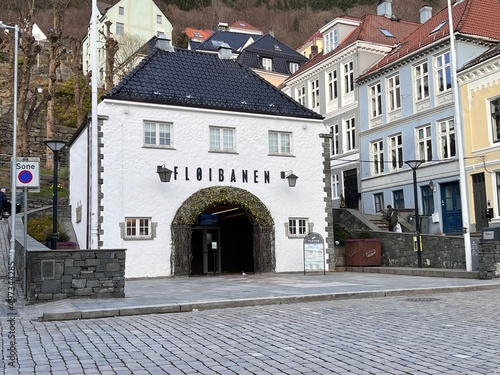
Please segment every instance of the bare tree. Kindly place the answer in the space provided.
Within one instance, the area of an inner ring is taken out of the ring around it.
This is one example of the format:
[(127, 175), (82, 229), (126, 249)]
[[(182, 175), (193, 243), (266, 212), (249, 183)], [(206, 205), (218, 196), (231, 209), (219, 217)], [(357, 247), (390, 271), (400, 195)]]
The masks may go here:
[(105, 22), (106, 28), (106, 32), (105, 34), (99, 31), (105, 38), (106, 63), (105, 64), (105, 90), (107, 91), (111, 90), (114, 86), (114, 71), (115, 57), (119, 47), (118, 41), (113, 38), (109, 27), (113, 24), (110, 20)]
[(137, 35), (127, 33), (116, 37), (119, 44), (119, 49), (115, 55), (116, 73), (115, 75), (118, 81), (122, 79), (137, 65), (137, 59), (134, 58), (134, 54), (146, 43), (145, 39)]
[[(71, 62), (71, 70), (74, 81), (74, 101), (77, 113), (77, 126), (83, 123), (85, 114), (83, 108), (84, 102), (86, 97), (85, 90), (82, 90), (81, 79), (81, 69), (79, 56), (81, 51), (81, 43), (79, 39), (71, 36), (70, 41), (70, 45), (72, 49), (74, 58)], [(85, 83), (84, 87), (88, 87), (90, 83), (91, 75), (90, 71), (85, 78)]]
[[(47, 139), (54, 139), (55, 133), (55, 95), (57, 76), (57, 71), (61, 63), (61, 53), (63, 26), (63, 19), (64, 13), (70, 3), (70, 0), (53, 0), (52, 4), (53, 16), (53, 26), (49, 31), (47, 37), (49, 44), (49, 76), (47, 92), (47, 110), (46, 133)], [(52, 152), (47, 147), (46, 154), (46, 160), (45, 169), (51, 169), (53, 165)]]

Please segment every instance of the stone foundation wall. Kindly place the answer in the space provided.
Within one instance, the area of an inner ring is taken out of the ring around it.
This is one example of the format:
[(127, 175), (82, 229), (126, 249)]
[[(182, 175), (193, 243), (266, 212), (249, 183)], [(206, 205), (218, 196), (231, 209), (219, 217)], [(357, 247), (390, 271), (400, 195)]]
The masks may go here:
[[(340, 222), (348, 228), (351, 233), (362, 230), (369, 230), (372, 238), (379, 238), (382, 242), (382, 265), (396, 267), (418, 267), (417, 255), (414, 244), (414, 234), (405, 232), (400, 233), (376, 230), (368, 223), (364, 222), (361, 214), (343, 209), (334, 209), (335, 222)], [(421, 238), (422, 258), (422, 267), (427, 268), (466, 269), (464, 236), (431, 235), (423, 234)], [(472, 260), (473, 270), (478, 270), (488, 277), (494, 273), (499, 278), (495, 271), (500, 263), (500, 242), (482, 242), (480, 237), (472, 237), (471, 241), (477, 243), (477, 249), (472, 251)]]
[[(55, 301), (73, 297), (86, 298), (101, 298), (124, 297), (125, 277), (125, 249), (101, 250), (27, 250), (27, 294), (26, 298), (28, 303)], [(24, 249), (18, 252), (19, 259), (15, 261), (21, 278), (24, 278), (24, 272), (20, 272), (19, 266), (23, 264)]]

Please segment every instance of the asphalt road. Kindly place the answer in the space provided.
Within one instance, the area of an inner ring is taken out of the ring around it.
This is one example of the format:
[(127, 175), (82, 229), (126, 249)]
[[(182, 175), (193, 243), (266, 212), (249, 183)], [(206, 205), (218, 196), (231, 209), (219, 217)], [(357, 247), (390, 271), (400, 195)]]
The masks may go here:
[[(15, 318), (15, 327), (11, 326), (8, 318), (1, 317), (3, 370), (7, 374), (274, 374), (500, 374), (500, 321), (499, 317), (500, 305), (499, 290), (426, 295), (339, 300), (301, 304), (258, 306), (164, 314), (82, 320), (43, 322), (21, 317)], [(10, 350), (15, 350), (18, 360), (9, 364)], [(9, 341), (9, 334), (14, 330), (16, 340), (13, 346)]]

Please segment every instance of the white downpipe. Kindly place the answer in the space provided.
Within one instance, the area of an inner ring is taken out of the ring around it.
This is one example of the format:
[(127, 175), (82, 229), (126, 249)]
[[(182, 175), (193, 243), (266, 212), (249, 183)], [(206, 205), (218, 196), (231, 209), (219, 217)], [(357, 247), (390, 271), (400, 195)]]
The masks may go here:
[(467, 178), (464, 161), (464, 152), (463, 131), (461, 118), (459, 93), (458, 88), (457, 69), (457, 65), (454, 30), (452, 12), (451, 0), (448, 0), (448, 11), (450, 35), (450, 49), (451, 61), (452, 83), (454, 106), (454, 117), (455, 125), (459, 167), (459, 178), (460, 194), (462, 214), (463, 232), (465, 252), (466, 266), (466, 271), (472, 271), (472, 256), (470, 239), (469, 216), (469, 212), (467, 188)]
[(90, 207), (89, 212), (90, 218), (90, 249), (98, 249), (98, 136), (97, 89), (97, 78), (98, 74), (97, 67), (97, 8), (97, 0), (92, 0), (91, 33), (92, 64), (91, 87), (91, 103), (92, 109), (91, 113), (90, 140), (90, 151), (91, 155), (89, 168), (90, 188)]

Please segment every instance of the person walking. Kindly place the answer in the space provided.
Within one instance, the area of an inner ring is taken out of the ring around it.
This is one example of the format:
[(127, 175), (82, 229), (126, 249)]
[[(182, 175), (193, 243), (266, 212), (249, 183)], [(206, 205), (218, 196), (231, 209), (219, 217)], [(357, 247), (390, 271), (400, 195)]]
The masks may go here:
[(389, 227), (389, 231), (395, 231), (395, 228), (398, 223), (398, 220), (397, 211), (393, 209), (391, 205), (388, 205), (387, 207), (387, 211), (384, 217), (385, 220), (388, 221)]
[(3, 218), (3, 213), (6, 206), (7, 201), (6, 188), (4, 187), (3, 186), (0, 190), (0, 219)]

